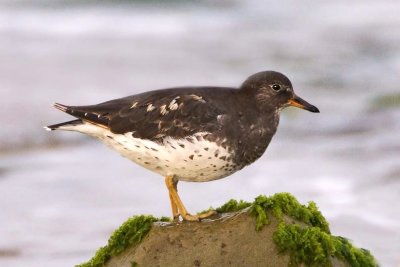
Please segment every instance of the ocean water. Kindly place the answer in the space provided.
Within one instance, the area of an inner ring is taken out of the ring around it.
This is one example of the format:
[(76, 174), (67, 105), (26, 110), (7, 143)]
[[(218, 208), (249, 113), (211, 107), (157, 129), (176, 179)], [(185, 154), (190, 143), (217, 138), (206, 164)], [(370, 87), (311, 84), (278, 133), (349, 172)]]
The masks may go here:
[(51, 107), (53, 102), (78, 105), (91, 104), (148, 90), (172, 86), (195, 85), (237, 86), (252, 73), (268, 69), (278, 70), (288, 75), (297, 94), (320, 108), (320, 115), (291, 108), (283, 112), (279, 129), (265, 155), (255, 163), (228, 178), (208, 183), (179, 183), (180, 193), (189, 210), (193, 212), (220, 205), (230, 198), (252, 200), (256, 195), (290, 191), (302, 202), (315, 201), (329, 221), (333, 234), (350, 238), (355, 245), (369, 249), (382, 266), (400, 266), (400, 153), (400, 74), (400, 2), (396, 1), (283, 1), (208, 1), (189, 4), (179, 1), (164, 2), (120, 1), (113, 3), (21, 0), (0, 2), (0, 266), (70, 266), (89, 259), (97, 248), (105, 244), (110, 233), (127, 218), (136, 214), (170, 215), (168, 195), (162, 178), (133, 164), (94, 140), (75, 133), (47, 132), (41, 127), (71, 118)]

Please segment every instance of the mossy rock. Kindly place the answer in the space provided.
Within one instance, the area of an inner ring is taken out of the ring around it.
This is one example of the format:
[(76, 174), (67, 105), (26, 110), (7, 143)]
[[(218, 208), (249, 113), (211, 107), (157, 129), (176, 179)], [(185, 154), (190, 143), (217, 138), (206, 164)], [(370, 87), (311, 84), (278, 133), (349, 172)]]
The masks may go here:
[(151, 216), (133, 216), (111, 235), (107, 246), (99, 249), (94, 257), (88, 262), (77, 266), (82, 267), (115, 266), (121, 267), (142, 266), (354, 266), (359, 267), (378, 266), (373, 257), (367, 250), (356, 248), (345, 238), (331, 235), (328, 223), (316, 207), (315, 203), (311, 202), (306, 206), (301, 204), (291, 195), (287, 193), (279, 193), (270, 197), (262, 196), (257, 197), (253, 203), (231, 200), (216, 210), (220, 213), (215, 218), (204, 220), (200, 222), (186, 222), (180, 223), (168, 222), (167, 218), (157, 219)]

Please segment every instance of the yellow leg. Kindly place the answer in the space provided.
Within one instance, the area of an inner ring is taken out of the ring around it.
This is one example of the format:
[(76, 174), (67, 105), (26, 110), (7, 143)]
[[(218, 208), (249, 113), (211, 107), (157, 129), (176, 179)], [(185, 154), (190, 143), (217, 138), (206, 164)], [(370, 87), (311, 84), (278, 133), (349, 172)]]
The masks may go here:
[(165, 181), (166, 185), (169, 191), (169, 195), (171, 203), (172, 211), (174, 220), (178, 219), (179, 215), (181, 216), (183, 220), (190, 221), (198, 221), (201, 219), (206, 218), (215, 214), (215, 211), (209, 211), (209, 212), (198, 215), (192, 215), (188, 213), (179, 196), (177, 190), (177, 185), (178, 181), (175, 181), (172, 176), (166, 176)]
[[(174, 221), (178, 221), (179, 219), (179, 213), (178, 208), (173, 198), (171, 193), (169, 193), (169, 194), (171, 205), (173, 215), (173, 219)], [(172, 181), (174, 189), (177, 190), (177, 182), (173, 181)]]

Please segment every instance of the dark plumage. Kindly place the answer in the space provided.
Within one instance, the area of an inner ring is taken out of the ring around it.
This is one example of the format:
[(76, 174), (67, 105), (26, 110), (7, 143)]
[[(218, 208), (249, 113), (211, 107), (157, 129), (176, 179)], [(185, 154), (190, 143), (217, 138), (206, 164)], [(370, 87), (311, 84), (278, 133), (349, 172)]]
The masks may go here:
[[(253, 162), (263, 154), (267, 147), (278, 126), (280, 110), (287, 106), (291, 105), (303, 108), (313, 112), (319, 112), (317, 108), (309, 104), (294, 94), (291, 81), (281, 73), (270, 71), (253, 74), (238, 88), (214, 87), (186, 87), (165, 89), (143, 93), (109, 101), (100, 104), (87, 106), (66, 106), (55, 103), (55, 107), (79, 119), (70, 122), (49, 126), (49, 130), (59, 129), (80, 131), (94, 136), (104, 141), (113, 147), (123, 146), (120, 141), (112, 142), (102, 138), (103, 134), (112, 140), (129, 135), (132, 140), (142, 140), (147, 144), (154, 144), (153, 151), (165, 150), (173, 156), (178, 155), (177, 146), (184, 150), (180, 155), (187, 152), (189, 160), (198, 163), (192, 166), (194, 176), (186, 172), (179, 173), (174, 169), (158, 166), (156, 162), (148, 160), (143, 164), (137, 160), (137, 156), (144, 152), (136, 151), (129, 153), (119, 152), (125, 156), (140, 164), (157, 172), (171, 177), (175, 184), (178, 180), (197, 181), (204, 181), (222, 178)], [(195, 156), (196, 146), (208, 152), (210, 144), (218, 148), (213, 152), (214, 156), (209, 155), (207, 160), (202, 159), (203, 155)], [(215, 165), (216, 158), (227, 163), (220, 171), (211, 172), (209, 165)], [(181, 209), (180, 212), (174, 212), (174, 217), (179, 213), (187, 220)], [(181, 142), (176, 145), (170, 144), (177, 140)], [(173, 199), (179, 207), (178, 199)], [(124, 150), (132, 149), (125, 145)], [(91, 130), (84, 130), (87, 125)], [(138, 149), (142, 144), (135, 144)], [(198, 176), (206, 177), (198, 180)], [(159, 160), (161, 156), (154, 156)], [(104, 134), (98, 129), (103, 129)]]

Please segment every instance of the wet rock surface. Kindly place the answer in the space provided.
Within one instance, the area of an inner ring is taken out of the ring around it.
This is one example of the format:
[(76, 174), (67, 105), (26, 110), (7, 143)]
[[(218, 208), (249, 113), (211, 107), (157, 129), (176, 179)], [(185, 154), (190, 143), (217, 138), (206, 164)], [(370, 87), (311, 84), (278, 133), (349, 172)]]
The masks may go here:
[[(111, 267), (152, 266), (288, 266), (291, 255), (279, 253), (273, 239), (273, 235), (278, 226), (278, 220), (272, 217), (270, 224), (266, 225), (259, 231), (255, 231), (256, 223), (254, 217), (250, 216), (246, 210), (233, 213), (228, 213), (217, 219), (207, 220), (200, 222), (168, 223), (155, 223), (148, 235), (136, 246), (129, 248), (122, 253), (110, 259), (105, 266)], [(333, 260), (333, 266), (345, 266), (341, 261)]]

